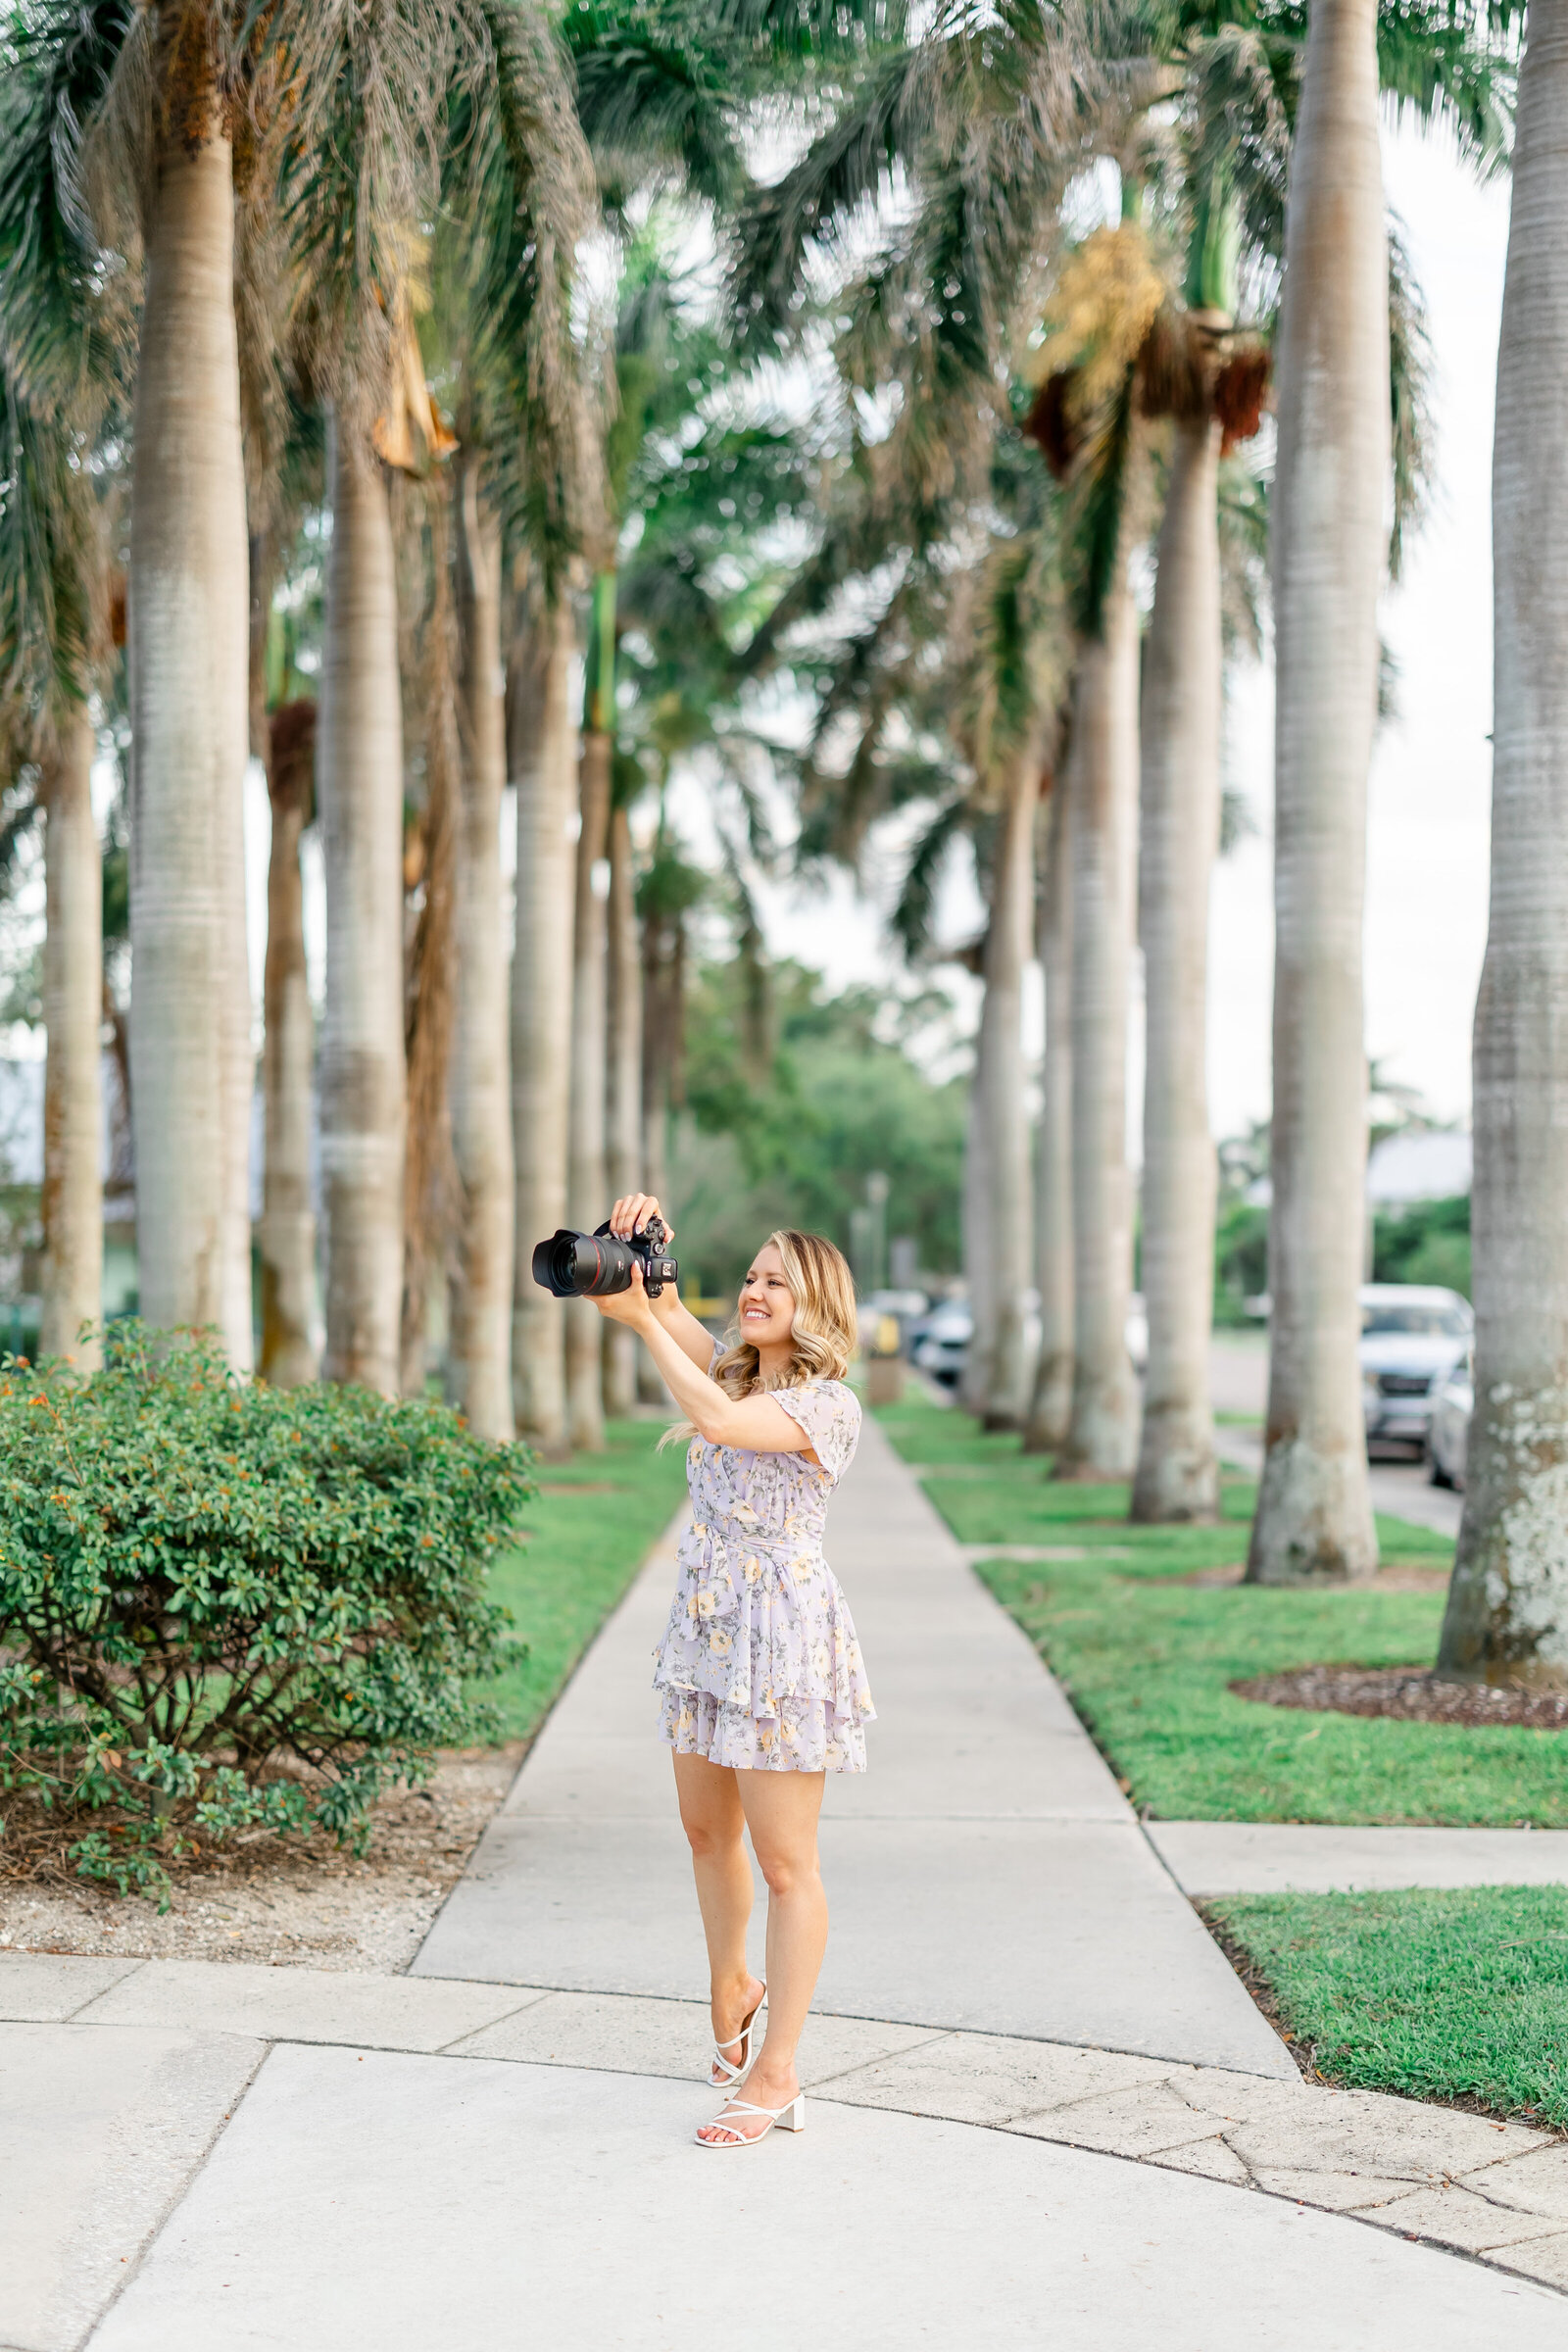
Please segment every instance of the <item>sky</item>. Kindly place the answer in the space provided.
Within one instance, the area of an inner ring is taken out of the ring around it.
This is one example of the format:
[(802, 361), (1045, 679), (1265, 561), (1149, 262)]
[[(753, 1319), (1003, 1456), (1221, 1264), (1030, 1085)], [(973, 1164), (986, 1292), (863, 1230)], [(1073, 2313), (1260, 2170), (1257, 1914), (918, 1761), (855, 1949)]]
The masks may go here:
[[(1445, 1120), (1468, 1116), (1471, 1017), (1485, 937), (1491, 710), (1490, 475), (1494, 370), (1508, 218), (1507, 180), (1480, 187), (1445, 139), (1388, 123), (1384, 140), (1386, 193), (1403, 222), (1416, 276), (1425, 293), (1434, 347), (1437, 488), (1430, 519), (1407, 550), (1403, 580), (1385, 594), (1382, 628), (1398, 665), (1397, 713), (1380, 735), (1370, 789), (1366, 944), (1367, 1049), (1387, 1076), (1416, 1089)], [(1246, 796), (1258, 831), (1218, 867), (1212, 896), (1209, 1069), (1212, 1128), (1223, 1139), (1267, 1116), (1270, 1097), (1272, 693), (1267, 663), (1240, 671), (1233, 683), (1227, 729), (1227, 783)], [(878, 913), (842, 881), (825, 892), (779, 884), (763, 893), (770, 946), (823, 971), (831, 984), (886, 979), (891, 965)], [(979, 928), (972, 887), (956, 877), (943, 913), (949, 937)], [(1141, 1062), (1135, 1035), (1130, 1069), (1136, 1100)]]

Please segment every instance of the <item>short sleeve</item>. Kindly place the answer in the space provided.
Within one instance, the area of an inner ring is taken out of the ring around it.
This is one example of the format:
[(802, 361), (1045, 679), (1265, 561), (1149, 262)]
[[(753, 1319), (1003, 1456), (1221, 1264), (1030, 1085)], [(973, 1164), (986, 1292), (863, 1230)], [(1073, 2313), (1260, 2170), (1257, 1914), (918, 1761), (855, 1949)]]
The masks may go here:
[(860, 1428), (860, 1405), (853, 1391), (840, 1381), (816, 1380), (800, 1387), (771, 1391), (770, 1396), (809, 1437), (811, 1446), (821, 1465), (835, 1483), (842, 1477), (856, 1451)]

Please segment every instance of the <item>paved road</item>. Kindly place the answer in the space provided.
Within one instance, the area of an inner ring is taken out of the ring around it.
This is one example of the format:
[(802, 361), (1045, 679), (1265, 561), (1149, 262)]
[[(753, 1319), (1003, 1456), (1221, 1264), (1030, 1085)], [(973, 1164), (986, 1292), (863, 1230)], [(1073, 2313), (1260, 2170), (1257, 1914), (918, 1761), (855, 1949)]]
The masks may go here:
[[(1457, 1536), (1462, 1507), (1462, 1496), (1431, 1485), (1422, 1462), (1380, 1458), (1369, 1465), (1373, 1506), (1380, 1513), (1404, 1518), (1447, 1536)], [(1217, 1412), (1247, 1414), (1260, 1423), (1266, 1402), (1267, 1339), (1250, 1333), (1215, 1333), (1211, 1348), (1211, 1393)], [(1261, 1452), (1258, 1430), (1222, 1424), (1216, 1434), (1222, 1460), (1254, 1475), (1260, 1466)]]

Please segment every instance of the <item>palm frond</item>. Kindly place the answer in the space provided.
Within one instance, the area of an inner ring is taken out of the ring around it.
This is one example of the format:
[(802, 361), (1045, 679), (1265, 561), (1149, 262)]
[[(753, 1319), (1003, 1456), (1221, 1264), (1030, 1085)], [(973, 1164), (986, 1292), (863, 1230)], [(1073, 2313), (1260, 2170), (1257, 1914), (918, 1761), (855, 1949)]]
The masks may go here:
[(1418, 529), (1430, 506), (1435, 458), (1431, 398), (1433, 356), (1424, 297), (1411, 263), (1401, 223), (1392, 215), (1388, 223), (1390, 358), (1390, 384), (1394, 495), (1389, 557), (1391, 577), (1399, 578), (1406, 538)]
[(942, 878), (955, 845), (973, 822), (973, 811), (963, 800), (954, 799), (939, 810), (917, 838), (908, 857), (898, 897), (890, 918), (890, 927), (907, 958), (914, 963), (931, 951), (936, 902)]

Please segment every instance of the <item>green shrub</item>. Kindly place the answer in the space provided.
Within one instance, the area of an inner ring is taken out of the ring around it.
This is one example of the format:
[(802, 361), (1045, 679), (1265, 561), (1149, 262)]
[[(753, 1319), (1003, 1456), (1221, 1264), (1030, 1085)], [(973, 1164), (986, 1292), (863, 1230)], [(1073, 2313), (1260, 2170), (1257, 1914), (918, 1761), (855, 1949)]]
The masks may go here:
[(88, 1379), (7, 1359), (0, 1369), (0, 1784), (68, 1810), (83, 1833), (69, 1849), (79, 1873), (120, 1886), (164, 1887), (163, 1856), (243, 1830), (325, 1832), (364, 1844), (368, 1807), (387, 1785), (425, 1778), (435, 1749), (484, 1738), (492, 1713), (469, 1695), (470, 1677), (493, 1675), (516, 1658), (506, 1614), (486, 1597), (486, 1563), (516, 1531), (531, 1487), (525, 1450), (479, 1442), (455, 1413), (423, 1402), (390, 1403), (362, 1390), (319, 1385), (289, 1392), (234, 1380), (211, 1340), (120, 1323), (105, 1333), (105, 1369)]

